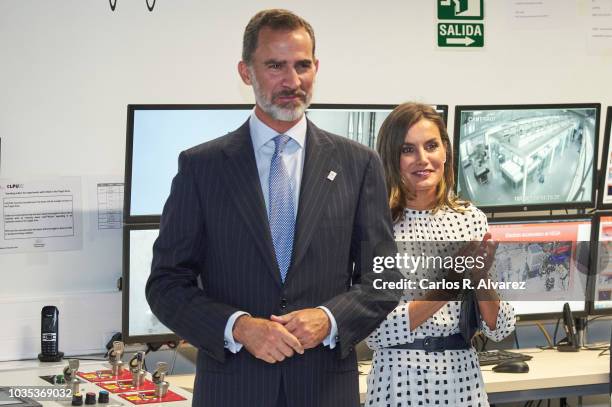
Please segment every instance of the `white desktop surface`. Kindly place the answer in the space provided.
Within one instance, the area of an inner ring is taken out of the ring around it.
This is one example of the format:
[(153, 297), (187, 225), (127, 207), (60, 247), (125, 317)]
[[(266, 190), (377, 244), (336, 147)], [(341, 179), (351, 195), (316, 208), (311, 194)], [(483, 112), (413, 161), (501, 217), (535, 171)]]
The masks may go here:
[(488, 393), (577, 386), (596, 384), (609, 383), (609, 373), (610, 357), (609, 353), (599, 356), (600, 351), (590, 350), (582, 350), (578, 352), (560, 352), (555, 350), (521, 349), (521, 353), (528, 354), (534, 358), (527, 362), (530, 369), (528, 373), (519, 374), (515, 373), (497, 373), (492, 371), (492, 366), (482, 366), (485, 389)]
[[(600, 351), (582, 350), (578, 352), (559, 352), (555, 350), (521, 349), (521, 352), (533, 356), (533, 359), (527, 362), (530, 368), (529, 373), (497, 373), (492, 371), (492, 366), (483, 366), (482, 369), (486, 392), (491, 396), (502, 393), (525, 392), (527, 395), (529, 391), (584, 386), (609, 383), (609, 371), (610, 357), (608, 353), (598, 357)], [(367, 375), (371, 368), (371, 362), (359, 362), (359, 385), (361, 402), (364, 402), (367, 389)], [(168, 377), (168, 381), (173, 385), (189, 390), (193, 390), (194, 375), (179, 375)]]
[[(485, 389), (490, 397), (496, 394), (521, 394), (521, 398), (535, 391), (557, 390), (561, 388), (576, 388), (576, 395), (580, 395), (580, 386), (607, 385), (609, 381), (610, 354), (599, 356), (600, 351), (583, 350), (576, 352), (559, 352), (555, 350), (521, 349), (521, 353), (530, 354), (534, 358), (526, 363), (531, 367), (528, 373), (517, 374), (492, 372), (492, 366), (482, 366)], [(39, 385), (49, 385), (37, 376), (43, 375), (60, 374), (68, 362), (50, 363), (43, 363), (35, 361), (0, 362), (0, 386)], [(189, 399), (182, 402), (171, 402), (164, 405), (179, 407), (186, 407), (191, 405), (194, 374), (168, 376), (166, 380), (172, 385), (169, 389)], [(364, 401), (367, 388), (367, 375), (371, 367), (371, 362), (359, 362), (359, 385), (361, 402)], [(107, 363), (96, 361), (81, 361), (80, 371), (86, 372), (108, 367)], [(100, 388), (92, 383), (85, 383), (82, 387), (84, 393), (88, 391), (98, 392)], [(45, 402), (41, 404), (52, 406), (69, 406), (70, 402)], [(134, 406), (130, 403), (121, 399), (123, 406)], [(111, 394), (111, 399), (118, 399)], [(162, 403), (151, 405), (158, 406)]]

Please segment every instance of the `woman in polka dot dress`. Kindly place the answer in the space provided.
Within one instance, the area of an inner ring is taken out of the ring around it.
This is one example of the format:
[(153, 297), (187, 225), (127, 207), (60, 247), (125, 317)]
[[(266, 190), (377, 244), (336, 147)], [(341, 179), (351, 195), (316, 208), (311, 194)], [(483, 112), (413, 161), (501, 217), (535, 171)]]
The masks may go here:
[[(396, 241), (410, 253), (419, 253), (444, 255), (453, 248), (447, 242), (483, 241), (488, 228), (486, 216), (474, 206), (455, 197), (451, 190), (454, 180), (451, 145), (442, 118), (428, 105), (408, 103), (397, 107), (384, 122), (380, 130), (377, 148), (385, 168)], [(407, 291), (398, 305), (367, 339), (368, 346), (374, 350), (373, 364), (368, 380), (366, 406), (489, 406), (477, 357), (473, 348), (427, 352), (422, 349), (399, 349), (391, 347), (410, 347), (427, 337), (449, 337), (459, 333), (460, 301), (444, 301), (433, 293)], [(500, 341), (513, 331), (515, 323), (514, 311), (507, 302), (499, 300), (495, 293), (488, 293), (490, 301), (478, 301), (481, 316), (480, 329), (491, 340)], [(425, 295), (424, 300), (411, 300), (415, 296)]]

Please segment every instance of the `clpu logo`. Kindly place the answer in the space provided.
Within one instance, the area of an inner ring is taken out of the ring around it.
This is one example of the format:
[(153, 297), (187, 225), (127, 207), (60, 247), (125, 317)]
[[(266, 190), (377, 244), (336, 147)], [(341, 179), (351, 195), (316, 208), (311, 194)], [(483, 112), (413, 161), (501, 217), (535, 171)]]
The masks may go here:
[(8, 189), (12, 189), (23, 188), (24, 184), (7, 184), (6, 187)]
[[(151, 12), (152, 12), (155, 6), (156, 0), (151, 0), (153, 1), (147, 0), (145, 0), (146, 5), (148, 10)], [(116, 5), (117, 7), (117, 1), (119, 0), (109, 0), (110, 7), (112, 11), (115, 11)]]

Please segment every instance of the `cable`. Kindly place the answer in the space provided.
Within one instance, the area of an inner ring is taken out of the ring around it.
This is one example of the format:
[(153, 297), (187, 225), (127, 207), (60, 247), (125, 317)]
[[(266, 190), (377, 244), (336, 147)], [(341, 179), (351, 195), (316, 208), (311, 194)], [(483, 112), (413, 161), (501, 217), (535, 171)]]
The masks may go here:
[(515, 341), (516, 349), (520, 349), (520, 347), (517, 333), (517, 329), (515, 327), (514, 332), (514, 337)]
[(548, 344), (550, 349), (554, 349), (554, 345), (550, 336), (545, 329), (542, 323), (537, 321), (536, 320), (535, 324), (540, 330), (544, 336)]
[(598, 316), (594, 316), (593, 318), (589, 319), (587, 317), (587, 324), (592, 321), (599, 319), (599, 318), (610, 317), (610, 315), (600, 315)]
[(146, 349), (145, 354), (147, 354), (150, 352), (155, 352), (159, 350), (164, 344), (165, 343), (147, 343), (146, 345), (147, 347), (147, 351)]
[(607, 344), (593, 345), (585, 346), (581, 348), (582, 350), (593, 351), (597, 351), (608, 350), (610, 346), (610, 344), (606, 343)]
[(179, 346), (180, 345), (176, 345), (174, 348), (174, 353), (172, 362), (172, 366), (170, 370), (170, 375), (174, 374), (174, 370), (177, 357)]

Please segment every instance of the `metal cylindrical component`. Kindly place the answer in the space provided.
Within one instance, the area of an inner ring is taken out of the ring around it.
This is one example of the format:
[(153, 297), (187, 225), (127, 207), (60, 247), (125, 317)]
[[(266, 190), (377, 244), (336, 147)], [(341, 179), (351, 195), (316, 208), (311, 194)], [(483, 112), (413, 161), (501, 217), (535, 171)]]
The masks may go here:
[(157, 385), (156, 386), (155, 390), (155, 394), (158, 398), (162, 398), (166, 396), (167, 392), (168, 392), (169, 384), (168, 382), (163, 381)]
[(115, 376), (119, 376), (122, 374), (123, 370), (123, 362), (120, 360), (112, 364), (112, 375)]
[(146, 373), (143, 369), (138, 371), (132, 373), (132, 385), (137, 388), (143, 386)]
[(72, 394), (75, 394), (80, 393), (80, 389), (79, 388), (80, 382), (78, 378), (73, 378), (70, 382), (70, 387), (72, 391)]

